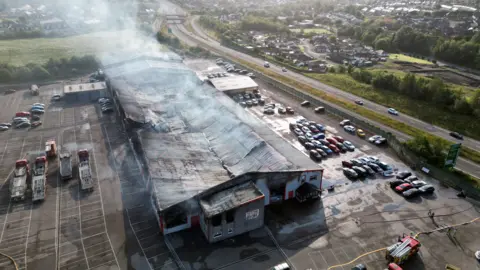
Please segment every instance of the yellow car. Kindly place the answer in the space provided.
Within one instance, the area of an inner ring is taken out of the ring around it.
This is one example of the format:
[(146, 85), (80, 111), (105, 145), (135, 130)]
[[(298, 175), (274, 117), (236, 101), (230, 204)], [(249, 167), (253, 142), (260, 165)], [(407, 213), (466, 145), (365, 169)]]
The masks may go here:
[(366, 134), (365, 133), (362, 129), (357, 129), (357, 135), (362, 138), (365, 138)]

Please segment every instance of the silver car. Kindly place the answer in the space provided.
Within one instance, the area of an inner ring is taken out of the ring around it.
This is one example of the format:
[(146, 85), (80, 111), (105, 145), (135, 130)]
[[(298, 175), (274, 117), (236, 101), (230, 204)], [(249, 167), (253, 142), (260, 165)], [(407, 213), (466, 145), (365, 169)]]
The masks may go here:
[(26, 128), (31, 126), (31, 123), (29, 122), (22, 122), (20, 123), (15, 126), (17, 129), (22, 128)]

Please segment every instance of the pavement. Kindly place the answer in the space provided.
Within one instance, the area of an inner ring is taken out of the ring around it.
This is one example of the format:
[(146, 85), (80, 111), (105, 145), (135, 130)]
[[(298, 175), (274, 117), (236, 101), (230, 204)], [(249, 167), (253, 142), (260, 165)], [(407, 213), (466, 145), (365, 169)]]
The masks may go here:
[[(62, 83), (40, 86), (40, 96), (31, 96), (27, 89), (19, 90), (15, 93), (2, 96), (0, 100), (0, 122), (8, 122), (17, 111), (27, 111), (33, 103), (40, 102), (46, 105), (45, 115), (41, 116), (42, 126), (29, 129), (14, 129), (0, 132), (0, 252), (13, 257), (21, 269), (161, 269), (176, 269), (159, 229), (157, 220), (149, 199), (150, 195), (144, 184), (143, 176), (130, 146), (124, 127), (115, 114), (104, 115), (100, 111), (99, 105), (94, 102), (84, 103), (51, 102), (52, 95), (62, 93)], [(63, 181), (59, 178), (58, 161), (54, 158), (49, 160), (47, 180), (46, 199), (42, 202), (33, 204), (27, 192), (27, 200), (20, 202), (10, 202), (9, 185), (12, 169), (16, 160), (23, 157), (32, 161), (44, 151), (45, 142), (50, 139), (56, 140), (59, 151), (68, 151), (72, 154), (73, 178)], [(93, 191), (87, 192), (80, 190), (76, 153), (77, 149), (89, 149), (94, 185)], [(0, 269), (12, 269), (11, 261), (0, 255)]]
[[(182, 24), (171, 24), (172, 33), (188, 44), (194, 44), (206, 46), (220, 52), (227, 53), (236, 57), (249, 61), (263, 67), (264, 60), (221, 46), (218, 42), (208, 37), (204, 31), (197, 24), (198, 16), (194, 17), (191, 23), (195, 33), (190, 33)], [(460, 143), (474, 150), (480, 151), (480, 142), (470, 138), (465, 138), (462, 142), (451, 137), (448, 130), (438, 127), (401, 113), (397, 117), (387, 114), (387, 108), (364, 99), (364, 107), (386, 115), (394, 119), (399, 120), (424, 131), (446, 139), (454, 143)], [(361, 98), (302, 75), (294, 72), (282, 72), (282, 67), (271, 64), (270, 70), (282, 75), (306, 84), (326, 92), (343, 98), (352, 102)], [(478, 177), (480, 177), (480, 165), (463, 158), (459, 158), (457, 162), (456, 168)], [(396, 130), (388, 129), (392, 131), (401, 139), (408, 139), (409, 136)], [(383, 128), (383, 125), (377, 123), (375, 124)]]

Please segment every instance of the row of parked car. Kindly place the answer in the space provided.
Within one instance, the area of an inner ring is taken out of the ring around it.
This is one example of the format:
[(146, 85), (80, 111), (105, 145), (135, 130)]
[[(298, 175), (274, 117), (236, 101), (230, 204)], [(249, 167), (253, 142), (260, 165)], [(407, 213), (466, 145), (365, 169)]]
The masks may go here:
[(340, 136), (336, 136), (326, 137), (325, 132), (326, 130), (324, 125), (317, 123), (313, 121), (309, 121), (304, 118), (300, 118), (295, 122), (289, 124), (289, 129), (296, 135), (298, 140), (309, 152), (311, 158), (316, 161), (320, 161), (325, 158), (334, 153), (346, 152), (355, 150), (355, 146), (350, 142), (345, 140)]
[[(228, 63), (229, 62), (224, 62), (223, 59), (219, 58), (217, 59), (216, 60), (216, 64), (219, 65), (224, 66), (225, 70), (230, 73), (234, 72), (240, 74), (248, 76), (252, 78), (253, 80), (256, 76), (252, 73), (247, 71), (248, 70), (237, 69), (234, 64)], [(216, 76), (218, 77), (222, 77), (227, 76), (227, 75), (223, 73), (222, 76)], [(211, 79), (212, 77), (206, 76)]]
[(109, 113), (114, 111), (114, 109), (112, 101), (110, 98), (102, 97), (104, 98), (99, 98), (99, 100), (98, 101), (101, 106), (101, 109), (102, 113)]
[(276, 109), (279, 114), (294, 114), (295, 112), (292, 108), (288, 106), (286, 107), (281, 104), (270, 103), (265, 105), (264, 104), (264, 109), (263, 113), (268, 115), (269, 114), (274, 114)]
[(393, 168), (388, 164), (380, 160), (376, 157), (372, 156), (366, 156), (361, 158), (353, 159), (346, 161), (342, 161), (343, 172), (345, 176), (346, 176), (350, 179), (355, 180), (359, 178), (363, 178), (368, 176), (372, 176), (378, 173), (386, 177), (389, 177), (393, 175)]
[(389, 183), (391, 188), (396, 192), (400, 194), (406, 198), (410, 198), (416, 196), (420, 194), (429, 193), (433, 193), (435, 189), (432, 185), (428, 184), (424, 181), (417, 179), (419, 178), (408, 171), (403, 171), (398, 173), (396, 177), (397, 179)]
[(0, 131), (4, 131), (10, 129), (12, 126), (19, 129), (21, 128), (36, 127), (41, 125), (42, 123), (40, 120), (40, 115), (45, 113), (45, 104), (41, 103), (34, 103), (29, 111), (25, 111), (17, 112), (12, 119), (12, 123), (4, 123), (0, 124)]
[(265, 99), (263, 99), (258, 90), (253, 90), (253, 92), (252, 93), (246, 92), (240, 93), (233, 96), (232, 98), (237, 102), (243, 107), (250, 107), (260, 105), (264, 105), (265, 103)]

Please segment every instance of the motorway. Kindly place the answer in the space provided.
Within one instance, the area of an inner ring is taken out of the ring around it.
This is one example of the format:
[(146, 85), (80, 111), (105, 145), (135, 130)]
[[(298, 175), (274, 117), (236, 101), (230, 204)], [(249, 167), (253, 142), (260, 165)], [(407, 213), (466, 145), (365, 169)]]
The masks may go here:
[[(207, 47), (216, 51), (229, 54), (256, 64), (263, 67), (264, 60), (221, 46), (217, 41), (213, 40), (206, 35), (196, 22), (197, 17), (190, 21), (195, 33), (191, 33), (182, 24), (171, 24), (172, 32), (183, 42), (191, 46), (196, 45)], [(369, 101), (365, 100), (364, 107), (384, 114), (388, 116), (435, 135), (456, 143), (460, 142), (464, 145), (476, 150), (480, 152), (480, 142), (466, 137), (464, 141), (458, 141), (449, 136), (449, 131), (441, 128), (421, 121), (412, 117), (406, 115), (392, 116), (386, 113), (387, 108)], [(272, 71), (316, 88), (354, 102), (355, 100), (360, 99), (356, 96), (294, 72), (282, 72), (282, 67), (271, 64), (269, 69)], [(480, 178), (480, 166), (472, 161), (462, 158), (457, 159), (456, 168)], [(406, 140), (409, 136), (396, 130), (389, 128), (379, 123), (368, 120), (383, 129), (391, 132), (401, 139)]]

